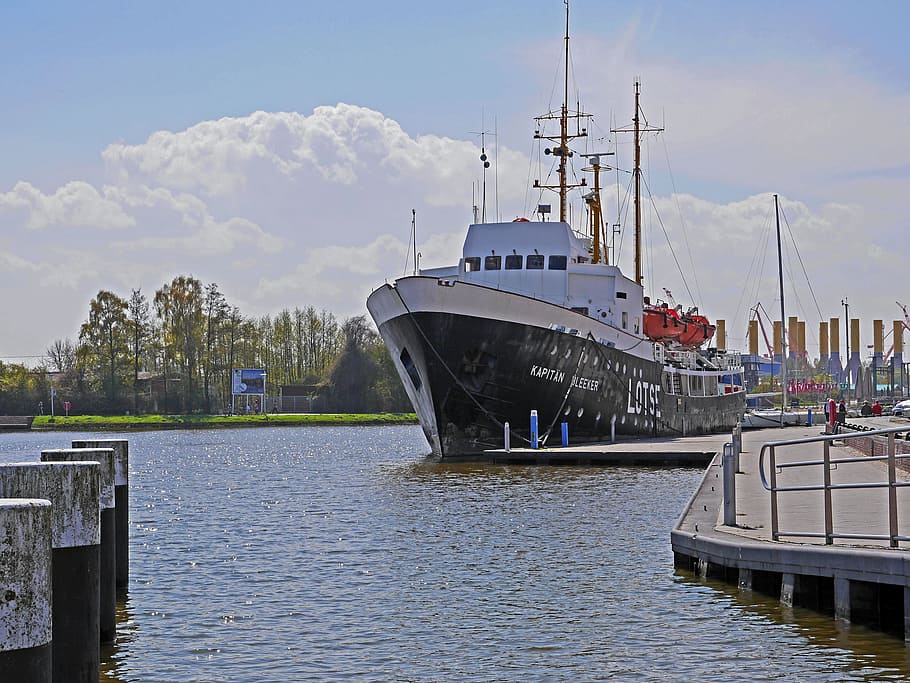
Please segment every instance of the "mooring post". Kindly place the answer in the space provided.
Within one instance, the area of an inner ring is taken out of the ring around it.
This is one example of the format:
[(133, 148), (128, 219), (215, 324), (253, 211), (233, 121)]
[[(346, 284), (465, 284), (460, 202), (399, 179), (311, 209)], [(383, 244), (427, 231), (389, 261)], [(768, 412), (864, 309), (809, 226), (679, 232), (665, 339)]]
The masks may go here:
[(0, 499), (0, 568), (0, 585), (4, 592), (0, 604), (0, 681), (33, 681), (37, 683), (50, 683), (52, 679), (52, 617), (51, 504), (48, 499)]
[(736, 526), (736, 493), (735, 488), (736, 460), (733, 443), (725, 443), (723, 449), (722, 463), (723, 473), (723, 494), (724, 526)]
[(616, 415), (612, 415), (610, 424), (611, 426), (610, 430), (611, 436), (611, 443), (615, 443), (616, 439), (615, 431)]
[(742, 451), (742, 427), (741, 422), (737, 422), (733, 431), (733, 447), (735, 458), (735, 473), (741, 473), (741, 467), (740, 458)]
[(72, 441), (72, 448), (112, 448), (115, 454), (114, 471), (114, 486), (116, 526), (116, 586), (118, 590), (125, 590), (129, 583), (129, 441), (124, 439), (100, 439), (98, 440), (78, 440)]
[(115, 456), (112, 448), (99, 448), (89, 449), (50, 449), (41, 451), (41, 462), (69, 462), (92, 461), (99, 463), (101, 493), (100, 494), (101, 545), (100, 556), (100, 641), (106, 643), (115, 641), (116, 632), (116, 517), (114, 487)]
[(507, 420), (504, 424), (504, 449), (507, 453), (511, 451), (510, 444), (510, 425)]
[(97, 683), (99, 679), (100, 641), (99, 623), (100, 531), (100, 465), (96, 462), (71, 462), (33, 463), (0, 464), (0, 497), (21, 497), (45, 499), (51, 501), (52, 627), (52, 680), (56, 683)]
[(530, 444), (532, 449), (538, 449), (538, 415), (537, 410), (531, 410), (530, 417)]
[(563, 447), (568, 447), (568, 422), (561, 422), (561, 443)]

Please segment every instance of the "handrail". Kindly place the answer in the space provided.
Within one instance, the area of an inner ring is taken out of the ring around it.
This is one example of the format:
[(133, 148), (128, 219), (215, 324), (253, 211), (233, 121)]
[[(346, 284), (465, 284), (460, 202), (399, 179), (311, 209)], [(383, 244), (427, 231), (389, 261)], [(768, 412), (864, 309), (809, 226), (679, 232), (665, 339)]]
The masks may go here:
[[(826, 544), (832, 544), (835, 538), (844, 538), (874, 540), (888, 540), (892, 548), (899, 548), (899, 541), (909, 541), (910, 537), (898, 534), (897, 488), (910, 487), (910, 482), (896, 481), (896, 460), (910, 459), (910, 454), (895, 454), (895, 434), (908, 431), (907, 427), (891, 428), (777, 441), (764, 444), (759, 453), (759, 473), (762, 486), (770, 492), (771, 526), (773, 540), (777, 541), (782, 536), (824, 538)], [(833, 507), (832, 492), (836, 490), (853, 489), (871, 489), (888, 488), (889, 535), (875, 534), (835, 533), (833, 527)], [(778, 493), (797, 491), (824, 491), (825, 533), (805, 531), (780, 531), (778, 521)], [(833, 484), (831, 480), (831, 466), (886, 460), (888, 472), (888, 481)], [(887, 454), (882, 456), (830, 458), (830, 442), (887, 435)], [(777, 474), (787, 468), (819, 466), (823, 466), (823, 483), (791, 486), (777, 486)], [(823, 447), (823, 458), (819, 460), (808, 460), (776, 464), (775, 449), (787, 446), (801, 445), (821, 443)], [(768, 477), (765, 471), (765, 452), (769, 455)]]

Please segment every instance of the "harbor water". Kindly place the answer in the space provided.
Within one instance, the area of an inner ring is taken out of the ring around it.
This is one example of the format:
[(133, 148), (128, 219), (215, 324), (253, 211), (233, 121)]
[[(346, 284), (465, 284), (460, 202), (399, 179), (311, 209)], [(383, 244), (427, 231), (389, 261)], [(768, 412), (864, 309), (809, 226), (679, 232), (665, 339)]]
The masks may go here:
[[(910, 656), (901, 640), (834, 620), (674, 570), (669, 536), (672, 525), (702, 476), (699, 468), (539, 467), (430, 463), (424, 457), (428, 449), (419, 427), (403, 426), (168, 431), (107, 435), (130, 440), (131, 565), (129, 591), (119, 604), (116, 643), (102, 650), (102, 681), (404, 681), (751, 680), (900, 680), (910, 675)], [(68, 447), (70, 440), (98, 435), (59, 433), (0, 433), (0, 462), (37, 460), (41, 449)]]

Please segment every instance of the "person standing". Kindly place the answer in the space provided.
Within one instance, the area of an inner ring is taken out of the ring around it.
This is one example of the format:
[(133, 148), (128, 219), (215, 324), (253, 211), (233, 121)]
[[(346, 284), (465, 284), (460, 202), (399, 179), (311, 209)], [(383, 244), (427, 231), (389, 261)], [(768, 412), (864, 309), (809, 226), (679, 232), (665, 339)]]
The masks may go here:
[(842, 425), (845, 424), (846, 417), (847, 413), (845, 401), (842, 398), (838, 405), (837, 414), (837, 419), (838, 423)]

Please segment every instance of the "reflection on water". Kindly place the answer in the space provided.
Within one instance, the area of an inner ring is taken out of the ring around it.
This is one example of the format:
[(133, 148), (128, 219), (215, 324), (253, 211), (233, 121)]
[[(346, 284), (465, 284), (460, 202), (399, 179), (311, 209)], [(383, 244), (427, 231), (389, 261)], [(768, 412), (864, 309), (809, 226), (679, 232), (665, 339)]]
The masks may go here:
[(137, 644), (139, 633), (138, 623), (135, 619), (129, 597), (128, 592), (118, 593), (116, 611), (117, 631), (116, 642), (108, 644), (102, 644), (100, 656), (100, 683), (123, 683), (130, 679), (121, 675), (126, 667), (130, 653)]
[(740, 591), (737, 586), (710, 579), (701, 580), (692, 572), (676, 569), (676, 578), (679, 583), (695, 590), (707, 588), (707, 599), (717, 601), (733, 610), (742, 610), (740, 620), (753, 620), (759, 623), (772, 622), (782, 627), (793, 635), (806, 640), (809, 652), (816, 650), (841, 662), (845, 672), (849, 671), (853, 680), (904, 680), (910, 670), (910, 650), (901, 638), (890, 636), (860, 625), (851, 625), (811, 610), (783, 605), (780, 600), (755, 591)]
[[(840, 630), (831, 619), (785, 608), (756, 594), (744, 598), (734, 587), (697, 581), (674, 572), (668, 532), (702, 474), (697, 468), (547, 467), (432, 463), (423, 458), (428, 449), (418, 427), (284, 428), (131, 434), (131, 580), (128, 599), (121, 604), (117, 644), (102, 653), (105, 681), (205, 681), (394, 680), (421, 681), (693, 679), (865, 680), (904, 676), (910, 669), (900, 641), (862, 629)], [(41, 448), (65, 445), (75, 434), (0, 435), (0, 460), (33, 459)]]

